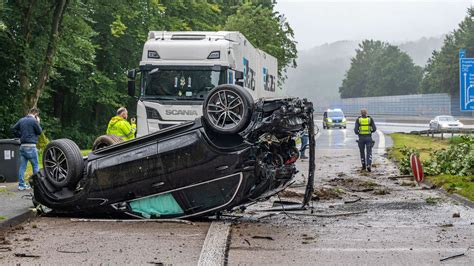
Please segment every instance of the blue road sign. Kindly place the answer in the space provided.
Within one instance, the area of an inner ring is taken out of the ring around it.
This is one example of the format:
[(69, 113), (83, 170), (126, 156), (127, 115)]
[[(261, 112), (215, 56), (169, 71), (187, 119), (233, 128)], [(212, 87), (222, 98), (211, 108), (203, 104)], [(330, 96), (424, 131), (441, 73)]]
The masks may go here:
[(466, 51), (462, 50), (460, 52), (460, 64), (459, 68), (460, 74), (460, 111), (474, 111), (474, 58), (464, 58), (465, 52)]

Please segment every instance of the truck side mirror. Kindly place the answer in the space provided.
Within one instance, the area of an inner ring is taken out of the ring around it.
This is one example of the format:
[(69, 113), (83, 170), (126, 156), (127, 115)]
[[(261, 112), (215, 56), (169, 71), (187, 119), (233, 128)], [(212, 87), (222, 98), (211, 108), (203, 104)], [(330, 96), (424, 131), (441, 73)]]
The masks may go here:
[(129, 80), (128, 83), (128, 95), (132, 97), (136, 96), (135, 95), (135, 80)]
[(128, 70), (127, 77), (130, 79), (134, 80), (136, 77), (137, 73), (136, 69), (131, 69), (133, 70)]
[(235, 79), (236, 81), (244, 79), (244, 73), (241, 71), (235, 71)]

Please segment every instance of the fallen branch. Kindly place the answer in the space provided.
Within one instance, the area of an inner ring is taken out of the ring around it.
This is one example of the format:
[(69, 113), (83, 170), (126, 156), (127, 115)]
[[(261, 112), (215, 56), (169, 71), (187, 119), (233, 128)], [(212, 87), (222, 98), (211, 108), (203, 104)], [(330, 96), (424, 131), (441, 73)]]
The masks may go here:
[(260, 236), (256, 235), (258, 236), (252, 236), (253, 239), (261, 239), (270, 240), (274, 240), (272, 237), (268, 236)]
[(76, 254), (88, 253), (89, 251), (88, 249), (84, 251), (85, 250), (79, 251), (72, 251), (64, 250), (60, 250), (60, 247), (58, 247), (56, 251), (61, 253)]
[(360, 214), (367, 213), (367, 211), (361, 211), (357, 212), (340, 213), (336, 214), (312, 214), (304, 213), (286, 212), (289, 214), (303, 216), (323, 217), (332, 217), (347, 216)]
[(344, 204), (348, 204), (357, 202), (361, 200), (362, 198), (359, 197), (353, 200), (350, 200), (344, 201)]
[(444, 261), (460, 257), (465, 255), (472, 247), (468, 247), (464, 253), (454, 255), (440, 259), (440, 261)]
[(146, 219), (136, 220), (116, 219), (92, 219), (74, 218), (69, 219), (73, 222), (113, 222), (134, 223), (146, 222), (163, 223), (181, 223), (190, 225), (194, 225), (195, 224), (191, 222), (186, 220), (174, 219)]
[(41, 257), (39, 255), (35, 255), (22, 253), (15, 253), (15, 255), (14, 253), (15, 257), (31, 258), (37, 258)]

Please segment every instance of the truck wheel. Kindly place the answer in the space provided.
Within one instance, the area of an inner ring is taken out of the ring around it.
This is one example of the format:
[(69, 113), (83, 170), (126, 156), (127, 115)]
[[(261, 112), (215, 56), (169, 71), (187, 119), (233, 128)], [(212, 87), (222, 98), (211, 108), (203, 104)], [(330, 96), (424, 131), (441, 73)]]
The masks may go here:
[(96, 150), (100, 149), (116, 144), (123, 142), (123, 140), (119, 137), (115, 135), (101, 135), (103, 136), (99, 136), (94, 142), (92, 147), (92, 151), (96, 151)]
[(203, 115), (206, 122), (213, 131), (224, 134), (234, 134), (239, 132), (246, 128), (250, 122), (254, 106), (254, 102), (250, 93), (243, 87), (235, 85), (226, 84), (224, 85), (220, 85), (210, 91), (204, 102), (203, 109)]
[(72, 141), (68, 139), (59, 139), (51, 142), (47, 145), (43, 153), (43, 166), (46, 177), (53, 185), (59, 188), (66, 187), (74, 187), (82, 174), (84, 164), (81, 152), (78, 146)]

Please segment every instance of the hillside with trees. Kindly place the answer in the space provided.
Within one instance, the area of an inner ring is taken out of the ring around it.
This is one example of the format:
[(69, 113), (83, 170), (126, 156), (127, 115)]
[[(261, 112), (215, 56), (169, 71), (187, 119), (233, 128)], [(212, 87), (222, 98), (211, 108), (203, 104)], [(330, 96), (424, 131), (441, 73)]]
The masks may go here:
[(361, 43), (356, 51), (356, 56), (351, 59), (351, 65), (345, 76), (339, 91), (342, 98), (378, 96), (398, 95), (411, 94), (416, 93), (422, 78), (422, 68), (415, 65), (410, 57), (396, 46), (379, 41), (366, 40)]
[(285, 17), (274, 10), (274, 3), (270, 0), (251, 1), (223, 0), (204, 1), (184, 0), (139, 0), (135, 1), (121, 0), (110, 1), (90, 0), (20, 0), (3, 2), (0, 6), (0, 88), (2, 95), (0, 99), (0, 138), (10, 138), (10, 126), (31, 107), (37, 106), (41, 109), (42, 124), (49, 138), (67, 137), (72, 139), (84, 148), (88, 148), (97, 136), (104, 134), (108, 120), (119, 106), (128, 106), (133, 113), (137, 101), (126, 94), (126, 70), (137, 67), (142, 54), (143, 45), (150, 30), (182, 31), (204, 31), (239, 30), (255, 45), (278, 58), (280, 73), (285, 73), (286, 68), (294, 65), (296, 54), (293, 32)]

